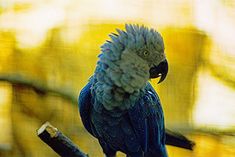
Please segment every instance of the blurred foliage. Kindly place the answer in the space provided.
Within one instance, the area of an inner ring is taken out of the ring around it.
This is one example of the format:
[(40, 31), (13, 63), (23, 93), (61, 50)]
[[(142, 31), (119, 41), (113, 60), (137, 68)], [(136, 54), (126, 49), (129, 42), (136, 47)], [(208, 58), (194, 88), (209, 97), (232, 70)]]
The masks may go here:
[[(97, 152), (98, 143), (95, 139), (88, 135), (81, 124), (76, 105), (71, 105), (76, 99), (78, 93), (88, 80), (88, 79), (92, 74), (97, 60), (97, 56), (100, 50), (100, 46), (107, 38), (108, 33), (118, 27), (117, 25), (103, 24), (105, 25), (89, 25), (83, 35), (76, 41), (72, 45), (64, 42), (62, 35), (66, 29), (64, 27), (54, 28), (48, 32), (47, 38), (43, 44), (36, 48), (28, 49), (18, 49), (16, 43), (9, 39), (4, 41), (13, 45), (1, 44), (5, 47), (0, 50), (10, 51), (2, 57), (2, 67), (1, 72), (4, 74), (8, 73), (19, 78), (17, 84), (13, 84), (13, 98), (12, 109), (10, 114), (12, 122), (12, 130), (13, 146), (11, 156), (57, 156), (54, 152), (48, 150), (49, 148), (39, 140), (35, 133), (35, 131), (43, 122), (48, 121), (59, 128), (63, 128), (63, 132), (71, 137), (85, 152), (89, 152), (92, 157), (102, 152)], [(66, 100), (62, 97), (58, 97), (58, 93), (64, 93), (71, 97)], [(46, 93), (49, 88), (58, 90), (52, 90), (52, 93)], [(3, 66), (10, 62), (11, 66)], [(26, 78), (33, 78), (33, 82), (29, 80)], [(40, 85), (36, 82), (41, 82)], [(6, 35), (10, 35), (8, 32)], [(36, 87), (36, 89), (31, 87)]]
[[(218, 42), (211, 32), (202, 31), (194, 25), (197, 21), (193, 15), (194, 9), (189, 1), (168, 2), (164, 1), (146, 1), (127, 2), (126, 5), (130, 5), (130, 12), (134, 15), (136, 7), (140, 11), (135, 18), (124, 16), (126, 12), (120, 12), (112, 15), (111, 21), (105, 10), (97, 8), (105, 4), (106, 9), (110, 11), (115, 10), (112, 3), (85, 1), (78, 6), (72, 5), (76, 2), (59, 1), (41, 2), (35, 3), (30, 1), (13, 1), (0, 2), (0, 78), (1, 82), (0, 89), (8, 90), (8, 96), (0, 93), (0, 112), (0, 122), (4, 125), (0, 132), (0, 156), (27, 157), (58, 156), (36, 136), (36, 130), (44, 121), (49, 121), (69, 137), (91, 156), (102, 156), (102, 152), (97, 141), (85, 130), (81, 123), (76, 102), (78, 93), (87, 82), (94, 71), (100, 50), (100, 46), (109, 39), (108, 33), (115, 32), (115, 28), (124, 28), (124, 23), (131, 21), (145, 24), (158, 29), (164, 38), (167, 57), (170, 65), (169, 74), (163, 84), (157, 85), (155, 79), (151, 82), (159, 94), (163, 105), (167, 127), (172, 129), (181, 131), (196, 141), (197, 145), (195, 151), (191, 152), (176, 148), (168, 147), (170, 156), (191, 156), (198, 157), (202, 156), (229, 157), (234, 156), (234, 136), (229, 135), (210, 135), (215, 130), (207, 130), (210, 134), (198, 134), (195, 128), (193, 115), (198, 105), (206, 106), (209, 104), (196, 104), (201, 86), (198, 78), (204, 79), (204, 75), (199, 75), (201, 71), (209, 73), (212, 79), (218, 80), (222, 85), (230, 88), (234, 91), (235, 86), (234, 57), (229, 50), (223, 47), (223, 43)], [(220, 109), (234, 99), (225, 101), (223, 95), (224, 89), (222, 88), (219, 96), (225, 104), (211, 108), (205, 113), (213, 112), (215, 108)], [(29, 46), (30, 40), (34, 41), (37, 36), (43, 36), (36, 45)], [(50, 22), (60, 16), (64, 17), (63, 21)], [(221, 1), (232, 10), (230, 1)], [(22, 20), (18, 14), (26, 14), (26, 20)], [(235, 106), (228, 106), (231, 116)], [(89, 9), (82, 10), (84, 4), (89, 5)], [(214, 118), (226, 117), (226, 113), (219, 115)], [(7, 29), (3, 19), (11, 25)], [(235, 123), (229, 126), (233, 132)], [(30, 17), (34, 8), (37, 13)], [(1, 101), (8, 97), (9, 101)], [(50, 12), (43, 12), (49, 8)], [(200, 132), (204, 131), (205, 128), (201, 128)], [(63, 9), (57, 7), (63, 5)], [(67, 11), (65, 16), (63, 10)], [(121, 17), (125, 20), (117, 19)], [(32, 31), (27, 30), (32, 27)], [(120, 3), (116, 1), (115, 5)]]
[[(6, 33), (7, 39), (4, 35), (4, 41), (8, 44), (2, 44), (5, 53), (0, 53), (2, 56), (2, 65), (11, 64), (8, 66), (2, 66), (1, 72), (24, 74), (25, 77), (35, 78), (35, 81), (43, 82), (43, 86), (57, 89), (61, 89), (65, 91), (70, 90), (69, 95), (74, 99), (80, 90), (86, 83), (88, 79), (93, 73), (100, 49), (100, 45), (107, 39), (107, 34), (115, 31), (115, 28), (123, 27), (123, 25), (99, 24), (94, 25), (88, 25), (81, 36), (73, 44), (64, 42), (63, 37), (66, 29), (63, 27), (54, 28), (48, 32), (47, 38), (43, 44), (36, 48), (28, 49), (18, 49), (17, 45), (14, 41), (14, 34), (10, 33)], [(56, 156), (55, 152), (49, 151), (48, 147), (37, 138), (35, 134), (35, 129), (39, 127), (43, 122), (48, 121), (59, 128), (67, 135), (72, 138), (75, 143), (78, 143), (82, 150), (89, 152), (90, 156), (101, 156), (102, 154), (97, 141), (86, 132), (80, 122), (76, 105), (70, 105), (75, 102), (70, 99), (64, 99), (54, 92), (44, 93), (23, 85), (13, 84), (13, 101), (11, 107), (12, 132), (13, 144), (11, 156)], [(193, 104), (195, 97), (194, 89), (196, 85), (195, 79), (198, 68), (202, 60), (203, 47), (206, 37), (203, 33), (194, 29), (190, 30), (168, 28), (161, 30), (165, 40), (167, 56), (170, 64), (170, 71), (167, 80), (162, 84), (157, 87), (164, 106), (167, 126), (173, 128), (181, 128), (190, 125)], [(193, 155), (193, 152), (179, 150), (180, 154)], [(175, 148), (169, 147), (170, 155), (172, 151), (177, 152)], [(191, 136), (197, 140), (199, 136)], [(173, 35), (176, 40), (170, 40)], [(174, 86), (179, 86), (176, 88), (171, 88)], [(157, 84), (152, 82), (154, 86)]]
[[(202, 55), (204, 52), (204, 48), (207, 38), (206, 34), (202, 32), (192, 28), (191, 29), (167, 28), (162, 31), (165, 40), (166, 50), (167, 57), (169, 61), (169, 74), (165, 83), (159, 86), (159, 94), (162, 99), (163, 105), (165, 111), (166, 123), (168, 127), (177, 128), (186, 128), (190, 125), (192, 125), (192, 121), (193, 107), (196, 97), (195, 87), (197, 87), (196, 83), (196, 79), (198, 71), (202, 61)], [(171, 38), (174, 37), (174, 40)]]

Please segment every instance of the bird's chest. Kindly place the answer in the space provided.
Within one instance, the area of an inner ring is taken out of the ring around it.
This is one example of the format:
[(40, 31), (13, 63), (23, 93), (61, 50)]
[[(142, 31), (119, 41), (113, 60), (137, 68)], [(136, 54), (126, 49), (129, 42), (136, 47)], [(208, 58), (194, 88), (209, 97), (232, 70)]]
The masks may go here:
[(98, 112), (94, 110), (92, 111), (91, 120), (92, 122), (95, 130), (97, 134), (98, 139), (101, 140), (106, 143), (111, 147), (116, 150), (119, 150), (125, 152), (130, 144), (133, 145), (137, 145), (136, 149), (137, 151), (138, 145), (138, 141), (133, 129), (127, 116), (127, 113), (124, 113), (120, 116), (115, 115), (115, 116), (108, 114), (104, 111), (105, 112), (98, 113)]
[(103, 108), (104, 109), (97, 111), (94, 107), (91, 113), (91, 121), (96, 131), (100, 137), (109, 136), (111, 137), (109, 138), (114, 138), (120, 136), (121, 131), (120, 130), (121, 126), (122, 128), (122, 123), (125, 122), (127, 123), (128, 120), (126, 118), (126, 113), (122, 112), (123, 113), (115, 112), (108, 112)]

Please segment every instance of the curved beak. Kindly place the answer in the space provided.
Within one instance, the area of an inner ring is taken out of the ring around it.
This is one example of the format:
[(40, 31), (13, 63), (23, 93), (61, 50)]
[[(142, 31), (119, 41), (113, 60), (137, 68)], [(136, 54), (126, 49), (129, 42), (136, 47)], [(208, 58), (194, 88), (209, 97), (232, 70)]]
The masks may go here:
[(168, 64), (167, 60), (165, 60), (161, 62), (158, 66), (153, 66), (155, 67), (150, 68), (149, 72), (150, 74), (150, 78), (154, 78), (161, 77), (158, 83), (158, 84), (162, 82), (166, 77), (168, 72)]

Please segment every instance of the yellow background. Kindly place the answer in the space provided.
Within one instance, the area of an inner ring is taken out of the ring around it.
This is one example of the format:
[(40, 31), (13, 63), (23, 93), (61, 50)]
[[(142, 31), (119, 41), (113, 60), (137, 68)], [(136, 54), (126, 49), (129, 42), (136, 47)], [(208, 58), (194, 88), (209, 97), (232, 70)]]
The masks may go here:
[(165, 42), (165, 50), (169, 63), (169, 73), (166, 80), (158, 86), (156, 80), (151, 81), (160, 96), (164, 110), (167, 128), (181, 132), (196, 141), (196, 149), (192, 152), (168, 146), (169, 157), (203, 157), (207, 156), (222, 157), (230, 157), (235, 156), (235, 68), (235, 1), (231, 0), (175, 0), (55, 0), (0, 0), (0, 7), (0, 127), (0, 156), (27, 157), (58, 156), (36, 136), (36, 131), (44, 121), (49, 121), (74, 141), (84, 151), (93, 156), (102, 156), (102, 152), (96, 140), (86, 132), (81, 123), (76, 102), (79, 92), (86, 83), (94, 71), (101, 45), (109, 39), (108, 33), (115, 32), (115, 28), (124, 28), (124, 23), (142, 24), (154, 28), (161, 33)]

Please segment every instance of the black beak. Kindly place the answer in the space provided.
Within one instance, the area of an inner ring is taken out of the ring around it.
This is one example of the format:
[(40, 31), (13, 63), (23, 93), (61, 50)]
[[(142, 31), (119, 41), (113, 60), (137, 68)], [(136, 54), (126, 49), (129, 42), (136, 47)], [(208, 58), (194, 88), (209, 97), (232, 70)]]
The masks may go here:
[(155, 67), (150, 68), (149, 72), (150, 74), (150, 78), (156, 78), (161, 76), (160, 80), (159, 80), (158, 84), (162, 82), (166, 77), (168, 72), (168, 64), (167, 60), (165, 60), (161, 62), (158, 66), (153, 66)]

